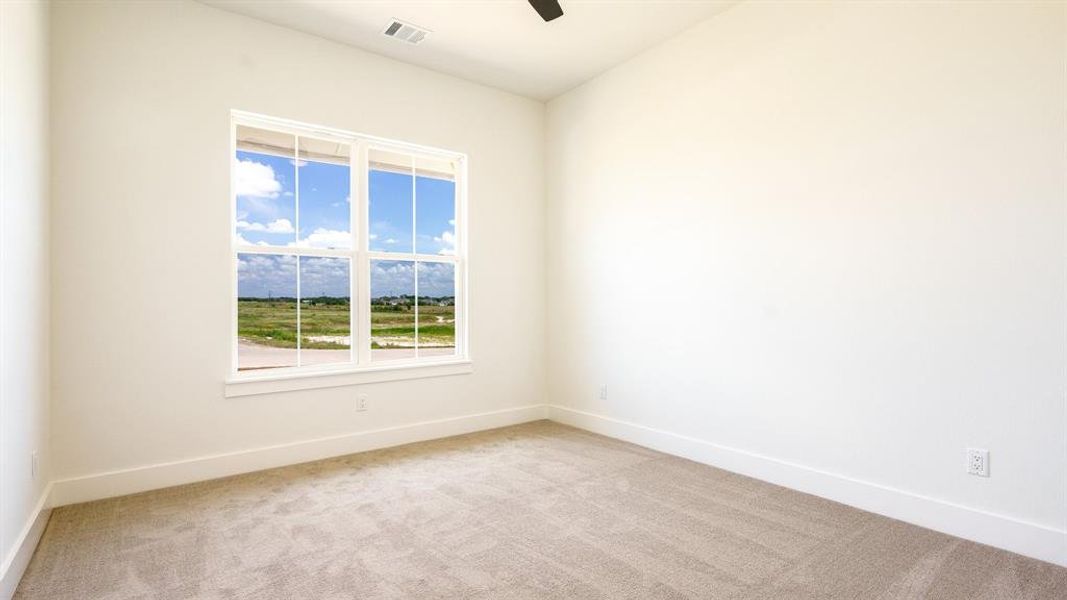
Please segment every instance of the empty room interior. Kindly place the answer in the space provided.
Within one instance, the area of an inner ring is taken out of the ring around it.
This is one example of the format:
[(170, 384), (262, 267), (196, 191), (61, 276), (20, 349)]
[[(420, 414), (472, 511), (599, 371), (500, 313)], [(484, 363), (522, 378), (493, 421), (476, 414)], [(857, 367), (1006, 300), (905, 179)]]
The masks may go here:
[(1060, 0), (0, 0), (0, 600), (379, 599), (1067, 600), (1067, 2)]

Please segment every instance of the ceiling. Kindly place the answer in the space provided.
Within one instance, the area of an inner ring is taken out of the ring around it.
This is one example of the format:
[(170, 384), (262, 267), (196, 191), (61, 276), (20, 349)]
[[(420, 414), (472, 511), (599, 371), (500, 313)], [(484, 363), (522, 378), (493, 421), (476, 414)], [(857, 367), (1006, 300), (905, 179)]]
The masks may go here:
[[(372, 52), (540, 100), (550, 99), (710, 16), (725, 10), (740, 0), (561, 0), (565, 15), (546, 24), (525, 0), (281, 0), (256, 2), (248, 0), (200, 0), (206, 4), (361, 48)], [(381, 32), (393, 17), (433, 31), (423, 42), (415, 46), (383, 36)]]

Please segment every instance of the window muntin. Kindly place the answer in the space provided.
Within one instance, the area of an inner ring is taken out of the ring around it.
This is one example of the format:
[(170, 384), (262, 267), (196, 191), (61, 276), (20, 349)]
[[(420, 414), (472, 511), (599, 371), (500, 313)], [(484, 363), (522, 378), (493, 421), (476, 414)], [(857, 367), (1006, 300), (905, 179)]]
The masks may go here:
[(377, 365), (441, 362), (466, 356), (463, 302), (464, 260), (460, 247), (461, 155), (332, 131), (262, 118), (235, 117), (233, 182), (234, 254), (236, 259), (234, 371), (241, 374), (314, 372)]

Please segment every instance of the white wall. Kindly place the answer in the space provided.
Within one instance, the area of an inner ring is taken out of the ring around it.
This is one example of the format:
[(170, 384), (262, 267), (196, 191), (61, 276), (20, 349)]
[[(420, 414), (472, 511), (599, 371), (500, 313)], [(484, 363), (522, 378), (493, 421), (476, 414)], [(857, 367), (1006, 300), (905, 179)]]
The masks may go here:
[[(1067, 524), (1067, 461), (1065, 457), (1065, 126), (1065, 19), (1063, 3), (850, 3), (744, 2), (549, 103), (547, 127), (549, 399), (556, 404), (732, 449), (866, 482), (934, 500), (927, 507), (956, 505), (1026, 522), (1060, 535)], [(993, 476), (984, 480), (964, 473), (965, 447), (989, 448)], [(610, 387), (607, 401), (597, 397), (601, 382)]]
[[(58, 480), (111, 471), (542, 403), (544, 395), (543, 104), (189, 1), (131, 3), (61, 3), (54, 7), (53, 116), (54, 201), (53, 210), (54, 450)], [(362, 386), (357, 391), (370, 394), (370, 411), (354, 412), (355, 387), (233, 398), (222, 397), (230, 359), (229, 110), (238, 109), (465, 152), (470, 158), (470, 277), (473, 374)]]
[[(48, 56), (48, 6), (45, 2), (0, 2), (0, 598), (9, 593), (29, 555), (16, 556), (21, 540), (26, 536), (48, 482), (48, 427), (49, 417), (48, 380), (49, 302), (48, 279)], [(36, 478), (31, 475), (31, 452), (39, 452), (40, 469)]]

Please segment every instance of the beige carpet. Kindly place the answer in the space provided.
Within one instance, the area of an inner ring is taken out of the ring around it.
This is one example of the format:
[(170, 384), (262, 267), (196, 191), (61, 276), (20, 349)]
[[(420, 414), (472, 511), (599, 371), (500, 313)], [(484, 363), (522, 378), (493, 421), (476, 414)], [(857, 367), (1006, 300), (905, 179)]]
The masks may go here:
[(838, 504), (542, 420), (525, 425), (57, 509), (15, 597), (21, 599), (203, 598), (292, 599), (464, 598), (481, 599), (560, 598), (888, 599), (1067, 599), (1067, 570), (853, 509)]

